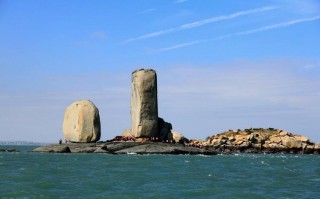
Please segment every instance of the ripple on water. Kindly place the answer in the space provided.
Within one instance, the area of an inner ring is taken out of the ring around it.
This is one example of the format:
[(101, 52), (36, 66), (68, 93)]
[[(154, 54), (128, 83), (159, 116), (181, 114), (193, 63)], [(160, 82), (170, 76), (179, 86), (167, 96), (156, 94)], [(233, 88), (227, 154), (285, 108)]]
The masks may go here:
[(26, 196), (30, 198), (80, 198), (84, 196), (88, 198), (102, 198), (106, 197), (115, 198), (157, 198), (161, 196), (165, 198), (210, 198), (214, 196), (218, 198), (264, 198), (266, 195), (271, 198), (298, 198), (303, 194), (308, 198), (317, 198), (320, 190), (320, 171), (318, 166), (320, 156), (271, 154), (240, 154), (234, 155), (208, 156), (162, 155), (120, 155), (70, 154), (66, 155), (54, 154), (21, 153), (13, 155), (9, 154), (1, 155), (6, 158), (0, 162), (1, 189), (0, 197), (17, 198)]

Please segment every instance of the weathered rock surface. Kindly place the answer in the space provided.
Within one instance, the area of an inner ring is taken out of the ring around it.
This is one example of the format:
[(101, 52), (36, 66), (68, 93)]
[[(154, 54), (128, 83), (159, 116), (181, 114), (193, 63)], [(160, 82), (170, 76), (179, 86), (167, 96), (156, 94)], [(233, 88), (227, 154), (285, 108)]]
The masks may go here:
[[(181, 144), (173, 144), (158, 142), (150, 142), (148, 141), (143, 143), (137, 142), (116, 142), (94, 143), (75, 143), (59, 144), (55, 144), (39, 147), (33, 150), (35, 152), (67, 153), (67, 152), (76, 153), (100, 153), (123, 154), (131, 154), (129, 153), (138, 154), (190, 154), (194, 155), (198, 154), (211, 155), (216, 155), (217, 151), (212, 148), (200, 148), (185, 146)], [(66, 150), (67, 147), (70, 151)]]
[(131, 91), (131, 104), (130, 108), (131, 114), (131, 130), (132, 134), (136, 137), (156, 137), (158, 130), (158, 112), (157, 89), (157, 76), (155, 71), (151, 69), (142, 69), (134, 71), (132, 74)]
[(267, 129), (257, 128), (250, 128), (252, 129), (236, 130), (229, 130), (229, 131), (207, 137), (209, 138), (205, 141), (193, 141), (195, 145), (209, 146), (216, 149), (227, 150), (237, 152), (252, 152), (256, 153), (260, 152), (277, 153), (301, 153), (310, 154), (314, 153), (317, 154), (320, 152), (319, 145), (316, 144), (310, 141), (307, 137), (290, 133), (289, 132), (278, 129), (271, 128)]
[(99, 140), (101, 135), (100, 117), (98, 109), (91, 101), (87, 100), (80, 100), (82, 101), (77, 101), (73, 103), (66, 109), (64, 117), (63, 126), (63, 131), (65, 140), (71, 142), (80, 142), (84, 143), (95, 142)]

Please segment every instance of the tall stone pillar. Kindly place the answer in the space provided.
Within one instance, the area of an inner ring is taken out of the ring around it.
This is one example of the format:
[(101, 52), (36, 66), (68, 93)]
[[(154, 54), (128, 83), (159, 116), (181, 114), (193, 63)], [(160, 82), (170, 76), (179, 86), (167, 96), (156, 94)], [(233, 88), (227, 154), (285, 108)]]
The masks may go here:
[(132, 134), (136, 137), (154, 137), (158, 135), (158, 113), (157, 90), (157, 78), (156, 71), (149, 69), (142, 69), (134, 71), (132, 74), (131, 91), (131, 104), (130, 108), (131, 114), (131, 130)]

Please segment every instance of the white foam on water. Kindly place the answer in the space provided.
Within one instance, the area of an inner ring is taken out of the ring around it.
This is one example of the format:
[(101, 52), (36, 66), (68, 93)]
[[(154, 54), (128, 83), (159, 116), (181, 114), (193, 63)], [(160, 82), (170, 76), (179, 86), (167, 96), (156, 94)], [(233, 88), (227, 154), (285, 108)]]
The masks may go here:
[(184, 161), (187, 163), (190, 161), (186, 160)]
[(210, 157), (212, 156), (202, 154), (199, 154), (195, 156), (206, 157)]
[(295, 172), (295, 171), (286, 167), (283, 168), (291, 172)]

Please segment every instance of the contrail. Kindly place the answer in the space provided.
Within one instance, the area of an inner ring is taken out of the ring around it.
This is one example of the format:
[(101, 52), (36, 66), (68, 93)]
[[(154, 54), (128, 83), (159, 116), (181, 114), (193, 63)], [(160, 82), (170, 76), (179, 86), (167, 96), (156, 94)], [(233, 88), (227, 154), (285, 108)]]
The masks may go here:
[(205, 19), (197, 21), (190, 23), (184, 24), (174, 28), (171, 28), (153, 32), (143, 35), (133, 38), (127, 40), (121, 43), (122, 44), (126, 44), (131, 42), (150, 38), (159, 36), (173, 32), (179, 31), (182, 30), (190, 29), (202, 26), (208, 24), (225, 20), (236, 18), (242, 16), (256, 13), (265, 12), (271, 10), (276, 9), (276, 7), (268, 6), (267, 7), (263, 7), (250, 10), (242, 11), (241, 11), (228, 15), (219, 16)]
[(275, 24), (258, 28), (256, 29), (249, 30), (235, 33), (223, 35), (209, 40), (201, 40), (193, 41), (175, 45), (174, 46), (158, 49), (155, 51), (167, 51), (188, 46), (195, 45), (201, 43), (209, 42), (219, 40), (228, 38), (236, 36), (247, 35), (259, 32), (275, 29), (279, 28), (283, 28), (297, 24), (305, 22), (312, 21), (320, 19), (320, 15), (311, 18), (307, 18), (299, 19), (282, 23)]

